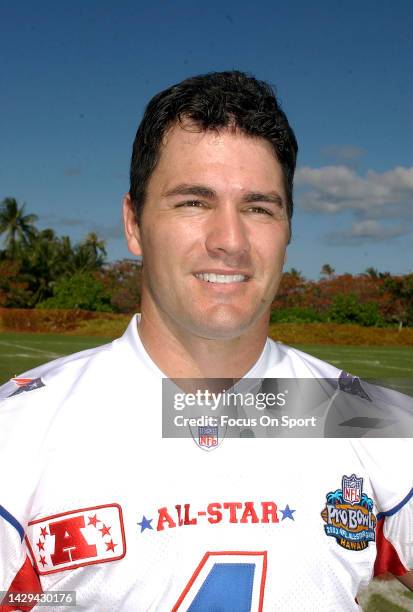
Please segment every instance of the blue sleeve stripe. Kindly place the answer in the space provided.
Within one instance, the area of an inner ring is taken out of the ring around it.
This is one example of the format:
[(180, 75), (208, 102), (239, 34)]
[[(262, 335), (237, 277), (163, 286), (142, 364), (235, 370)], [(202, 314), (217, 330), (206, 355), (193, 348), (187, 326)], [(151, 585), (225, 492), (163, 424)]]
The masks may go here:
[(2, 517), (8, 522), (18, 531), (21, 541), (23, 540), (24, 536), (24, 530), (22, 526), (16, 518), (7, 511), (4, 507), (0, 505), (0, 516)]
[(393, 508), (387, 511), (378, 513), (377, 518), (377, 520), (381, 520), (384, 516), (385, 517), (391, 516), (397, 513), (409, 500), (413, 498), (413, 487), (411, 490), (404, 499), (400, 502)]

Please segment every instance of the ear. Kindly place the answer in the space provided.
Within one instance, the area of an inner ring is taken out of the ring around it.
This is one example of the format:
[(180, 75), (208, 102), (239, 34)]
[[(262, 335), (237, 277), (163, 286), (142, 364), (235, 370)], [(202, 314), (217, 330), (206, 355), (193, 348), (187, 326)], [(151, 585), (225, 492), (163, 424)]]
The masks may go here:
[(141, 238), (139, 226), (138, 226), (134, 209), (129, 193), (125, 195), (123, 202), (123, 218), (125, 235), (129, 251), (134, 255), (139, 256), (143, 255), (141, 243)]

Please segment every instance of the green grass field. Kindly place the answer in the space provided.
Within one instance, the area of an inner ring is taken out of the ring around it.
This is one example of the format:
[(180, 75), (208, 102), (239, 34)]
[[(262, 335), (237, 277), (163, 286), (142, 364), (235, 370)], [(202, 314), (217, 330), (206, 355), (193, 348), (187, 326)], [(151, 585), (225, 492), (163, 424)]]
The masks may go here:
[(296, 347), (334, 365), (339, 368), (365, 379), (413, 396), (413, 347), (377, 346), (307, 345), (297, 345)]
[(378, 580), (374, 580), (365, 591), (359, 594), (358, 601), (364, 612), (411, 612), (413, 609), (413, 593), (396, 580), (388, 581)]
[(27, 333), (0, 333), (0, 384), (6, 381), (10, 378), (39, 365), (66, 355), (100, 345), (110, 341), (110, 339), (101, 337), (88, 337), (70, 336), (59, 334)]
[[(413, 348), (407, 347), (373, 347), (310, 345), (297, 345), (298, 348), (351, 373), (367, 379), (380, 380), (386, 386), (397, 388), (407, 393), (413, 393)], [(46, 362), (71, 353), (93, 347), (108, 342), (110, 338), (94, 337), (68, 336), (57, 334), (1, 333), (0, 338), (0, 383), (29, 369)]]

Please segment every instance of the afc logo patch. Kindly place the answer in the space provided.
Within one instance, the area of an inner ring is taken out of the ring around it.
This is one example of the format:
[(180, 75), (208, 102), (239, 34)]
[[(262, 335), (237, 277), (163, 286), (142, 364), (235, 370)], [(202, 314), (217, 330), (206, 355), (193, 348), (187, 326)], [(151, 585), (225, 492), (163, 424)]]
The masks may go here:
[(122, 513), (121, 507), (117, 504), (109, 504), (70, 511), (29, 522), (27, 530), (26, 541), (37, 571), (41, 575), (48, 574), (92, 564), (107, 562), (122, 559), (126, 553), (126, 547)]

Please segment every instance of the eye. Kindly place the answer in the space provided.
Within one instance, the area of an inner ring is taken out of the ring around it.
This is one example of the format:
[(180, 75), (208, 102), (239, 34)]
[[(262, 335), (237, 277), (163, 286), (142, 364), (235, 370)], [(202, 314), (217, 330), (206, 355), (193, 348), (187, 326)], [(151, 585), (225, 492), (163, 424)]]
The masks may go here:
[(248, 208), (248, 211), (251, 212), (258, 214), (262, 214), (270, 216), (274, 216), (274, 213), (271, 211), (267, 209), (260, 206), (252, 206)]
[(182, 202), (177, 204), (176, 207), (193, 207), (191, 208), (202, 207), (206, 205), (202, 202), (197, 200), (190, 200), (188, 201)]

